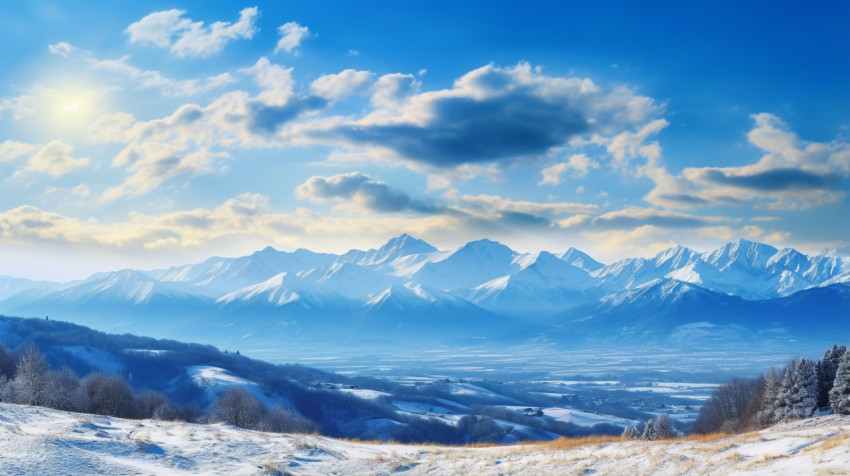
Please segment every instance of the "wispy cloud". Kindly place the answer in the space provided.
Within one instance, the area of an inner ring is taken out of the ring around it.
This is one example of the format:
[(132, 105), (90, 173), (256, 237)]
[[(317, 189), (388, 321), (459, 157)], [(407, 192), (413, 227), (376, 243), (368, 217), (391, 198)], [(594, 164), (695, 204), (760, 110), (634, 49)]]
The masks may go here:
[(49, 47), (50, 52), (69, 59), (79, 58), (93, 70), (104, 72), (114, 73), (121, 78), (132, 82), (132, 87), (140, 89), (159, 89), (164, 97), (188, 97), (220, 89), (237, 81), (235, 77), (228, 72), (200, 79), (185, 79), (179, 80), (170, 78), (155, 70), (143, 70), (130, 64), (128, 56), (112, 60), (97, 59), (91, 52), (78, 49), (67, 43), (61, 42)]

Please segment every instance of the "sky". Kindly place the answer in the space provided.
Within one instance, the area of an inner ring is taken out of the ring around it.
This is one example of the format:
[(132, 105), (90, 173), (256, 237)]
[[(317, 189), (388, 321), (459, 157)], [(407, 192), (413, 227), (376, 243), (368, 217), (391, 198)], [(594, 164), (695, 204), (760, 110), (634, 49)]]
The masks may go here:
[(809, 252), (850, 253), (848, 217), (850, 90), (850, 3), (842, 1), (596, 2), (407, 1), (403, 2), (104, 2), (36, 1), (0, 4), (0, 127), (0, 274), (34, 279), (77, 280), (93, 272), (130, 267), (148, 269), (200, 261), (211, 256), (241, 256), (269, 245), (286, 252), (301, 248), (329, 252), (376, 248), (392, 237), (406, 232), (445, 250), (482, 237), (497, 240), (519, 251), (581, 249), (602, 262), (652, 254), (678, 243), (702, 251), (742, 238)]

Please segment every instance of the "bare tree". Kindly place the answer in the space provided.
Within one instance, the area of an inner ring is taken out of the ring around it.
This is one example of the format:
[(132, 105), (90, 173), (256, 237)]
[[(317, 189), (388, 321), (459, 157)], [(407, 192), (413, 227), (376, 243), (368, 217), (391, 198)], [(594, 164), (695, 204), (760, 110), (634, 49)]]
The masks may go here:
[(95, 373), (86, 377), (82, 384), (89, 401), (88, 412), (97, 414), (126, 418), (135, 418), (138, 414), (138, 403), (132, 391), (124, 379), (120, 376)]
[(266, 410), (265, 406), (243, 387), (233, 386), (223, 393), (218, 399), (215, 404), (215, 416), (221, 421), (243, 428), (256, 428), (265, 414)]
[(740, 429), (742, 420), (751, 399), (758, 389), (759, 381), (755, 379), (747, 379), (735, 378), (719, 386), (701, 409), (698, 417), (694, 425), (694, 431), (698, 433), (707, 433), (719, 431), (736, 431)]
[(259, 430), (280, 433), (309, 433), (316, 430), (316, 425), (311, 421), (297, 413), (285, 410), (279, 407), (275, 407), (265, 415), (259, 426)]

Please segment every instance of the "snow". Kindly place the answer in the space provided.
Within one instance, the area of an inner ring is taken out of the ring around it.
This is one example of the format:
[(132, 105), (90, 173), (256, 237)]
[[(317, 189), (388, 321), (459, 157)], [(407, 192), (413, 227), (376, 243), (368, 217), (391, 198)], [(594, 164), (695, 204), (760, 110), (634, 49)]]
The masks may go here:
[(123, 371), (123, 366), (116, 356), (105, 350), (96, 347), (82, 346), (62, 346), (57, 348), (84, 362), (93, 368), (105, 373), (116, 374), (121, 374)]
[[(34, 407), (0, 404), (0, 467), (6, 475), (53, 474), (163, 474), (176, 475), (219, 474), (238, 475), (263, 474), (418, 474), (615, 474), (833, 474), (846, 472), (850, 462), (847, 444), (850, 433), (850, 417), (833, 415), (785, 423), (763, 431), (703, 441), (680, 439), (653, 442), (612, 440), (574, 444), (545, 443), (484, 447), (451, 447), (426, 445), (375, 444), (340, 440), (313, 435), (272, 434), (243, 430), (221, 424), (203, 425), (145, 420), (137, 421), (70, 413)], [(529, 431), (513, 424), (513, 431)]]
[(589, 427), (599, 424), (608, 424), (621, 427), (638, 424), (637, 421), (621, 418), (605, 415), (599, 415), (572, 409), (568, 409), (557, 407), (542, 408), (544, 416), (549, 416), (559, 421), (570, 423), (580, 426)]
[(205, 400), (209, 403), (213, 402), (224, 392), (231, 387), (236, 386), (240, 386), (248, 391), (267, 406), (273, 406), (278, 405), (288, 407), (288, 402), (275, 399), (269, 399), (255, 382), (236, 376), (224, 369), (212, 366), (191, 366), (186, 368), (186, 373), (192, 381), (205, 391)]
[(343, 392), (348, 393), (360, 398), (369, 400), (376, 399), (383, 397), (388, 397), (391, 395), (389, 393), (368, 389), (346, 388), (340, 388), (339, 390)]

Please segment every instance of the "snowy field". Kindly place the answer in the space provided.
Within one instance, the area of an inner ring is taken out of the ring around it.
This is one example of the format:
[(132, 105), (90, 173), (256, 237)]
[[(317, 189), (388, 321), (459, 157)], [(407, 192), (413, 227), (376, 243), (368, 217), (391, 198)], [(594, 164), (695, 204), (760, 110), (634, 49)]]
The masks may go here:
[(575, 446), (562, 440), (550, 443), (470, 448), (459, 448), (419, 445), (375, 444), (336, 440), (320, 436), (272, 434), (238, 429), (220, 424), (206, 425), (127, 420), (63, 412), (41, 408), (0, 404), (0, 473), (10, 475), (53, 474), (226, 474), (230, 475), (277, 474), (482, 474), (683, 474), (846, 474), (850, 465), (850, 416), (827, 416), (781, 424), (760, 432), (704, 441), (679, 440), (655, 442), (627, 441), (591, 442)]

